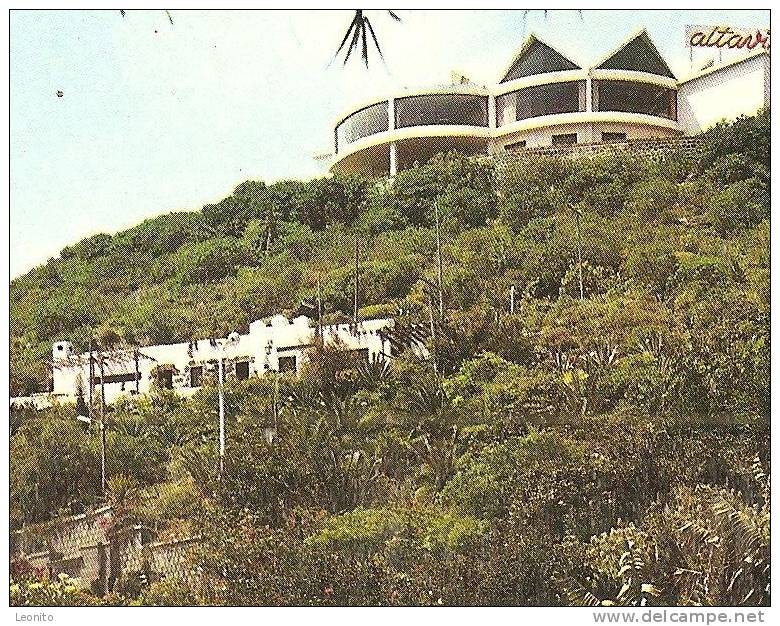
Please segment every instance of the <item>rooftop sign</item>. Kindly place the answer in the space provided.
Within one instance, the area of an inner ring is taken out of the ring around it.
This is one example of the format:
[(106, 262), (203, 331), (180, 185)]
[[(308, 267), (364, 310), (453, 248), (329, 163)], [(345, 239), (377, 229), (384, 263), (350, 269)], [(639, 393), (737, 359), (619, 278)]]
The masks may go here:
[(688, 25), (686, 29), (686, 46), (692, 48), (709, 48), (745, 50), (749, 51), (759, 48), (769, 51), (770, 47), (770, 29), (750, 29), (716, 25), (714, 26)]

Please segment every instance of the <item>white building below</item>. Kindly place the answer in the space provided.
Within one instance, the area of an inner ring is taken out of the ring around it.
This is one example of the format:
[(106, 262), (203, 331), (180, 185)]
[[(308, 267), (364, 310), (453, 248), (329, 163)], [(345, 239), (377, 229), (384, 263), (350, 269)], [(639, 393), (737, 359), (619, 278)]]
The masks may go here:
[[(50, 393), (12, 399), (12, 405), (31, 404), (39, 408), (52, 404), (76, 402), (80, 396), (87, 402), (92, 378), (92, 393), (98, 398), (104, 392), (107, 403), (112, 403), (122, 396), (148, 393), (154, 384), (188, 395), (195, 392), (208, 379), (216, 381), (219, 359), (224, 359), (225, 378), (241, 380), (271, 372), (299, 372), (315, 342), (318, 330), (309, 318), (301, 316), (291, 321), (278, 314), (267, 324), (262, 321), (251, 322), (248, 334), (233, 333), (226, 339), (208, 340), (107, 351), (93, 351), (90, 369), (90, 353), (74, 355), (70, 341), (61, 341), (54, 344), (51, 367)], [(392, 355), (390, 332), (396, 327), (393, 319), (378, 319), (352, 324), (323, 325), (322, 332), (325, 345), (339, 348), (353, 354), (356, 361), (382, 360)], [(419, 343), (412, 346), (422, 357), (427, 355), (426, 349)]]

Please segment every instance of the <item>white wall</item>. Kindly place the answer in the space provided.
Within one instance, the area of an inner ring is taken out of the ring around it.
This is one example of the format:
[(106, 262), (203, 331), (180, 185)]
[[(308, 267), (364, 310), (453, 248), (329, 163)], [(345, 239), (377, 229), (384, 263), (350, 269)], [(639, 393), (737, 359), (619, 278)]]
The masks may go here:
[[(316, 329), (308, 318), (300, 317), (290, 322), (283, 316), (275, 316), (268, 325), (259, 320), (250, 324), (250, 334), (240, 335), (236, 344), (226, 346), (224, 352), (226, 377), (233, 376), (235, 362), (248, 361), (250, 376), (262, 376), (268, 371), (278, 370), (280, 356), (295, 356), (298, 371), (305, 361), (308, 350), (314, 342)], [(195, 342), (151, 346), (139, 348), (138, 368), (140, 372), (139, 393), (149, 393), (156, 378), (155, 373), (156, 368), (173, 369), (173, 388), (185, 395), (195, 391), (190, 385), (190, 367), (203, 366), (203, 375), (216, 375), (215, 367), (221, 352), (219, 345), (206, 339)], [(338, 342), (348, 349), (368, 349), (370, 359), (381, 358), (390, 351), (390, 345), (381, 338), (380, 331), (392, 329), (393, 319), (379, 319), (361, 322), (357, 327), (347, 324), (323, 326), (323, 334), (326, 344)], [(75, 401), (80, 390), (86, 401), (89, 393), (89, 358), (87, 353), (53, 360), (53, 393), (48, 396), (61, 402)], [(133, 374), (137, 371), (133, 350), (103, 352), (104, 375)], [(136, 382), (105, 383), (106, 402), (113, 402), (122, 396), (136, 393)], [(94, 376), (100, 378), (98, 363), (94, 367)], [(97, 384), (93, 392), (97, 398), (101, 392)], [(97, 361), (98, 352), (92, 354)]]
[(741, 115), (752, 115), (765, 106), (769, 105), (770, 89), (768, 75), (770, 62), (768, 55), (762, 54), (735, 64), (726, 66), (681, 84), (678, 91), (678, 121), (687, 134), (695, 134), (706, 130), (722, 120), (732, 120)]
[(564, 124), (530, 129), (506, 135), (496, 139), (496, 148), (500, 150), (507, 145), (525, 139), (527, 148), (542, 147), (548, 147), (552, 145), (552, 135), (576, 133), (580, 144), (601, 142), (601, 132), (620, 132), (625, 133), (628, 139), (647, 139), (668, 137), (680, 134), (673, 130), (658, 126), (615, 122), (589, 122), (574, 124)]

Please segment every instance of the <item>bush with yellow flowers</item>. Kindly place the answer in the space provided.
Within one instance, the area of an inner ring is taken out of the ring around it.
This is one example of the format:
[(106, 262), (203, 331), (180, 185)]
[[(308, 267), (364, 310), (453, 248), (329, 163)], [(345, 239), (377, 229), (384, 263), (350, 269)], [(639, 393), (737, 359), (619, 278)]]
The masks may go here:
[(56, 580), (42, 580), (30, 579), (18, 581), (11, 579), (10, 590), (10, 604), (14, 606), (95, 606), (101, 604), (101, 600), (78, 589), (78, 580), (71, 578), (67, 573), (60, 573)]

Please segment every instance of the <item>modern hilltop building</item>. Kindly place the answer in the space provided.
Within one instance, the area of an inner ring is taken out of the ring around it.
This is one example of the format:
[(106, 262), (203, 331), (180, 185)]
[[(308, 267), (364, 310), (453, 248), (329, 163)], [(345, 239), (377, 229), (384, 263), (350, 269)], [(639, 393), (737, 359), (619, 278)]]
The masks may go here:
[(677, 79), (644, 29), (590, 66), (580, 65), (532, 34), (512, 59), (499, 82), (491, 87), (480, 86), (459, 75), (452, 85), (404, 91), (357, 106), (337, 120), (334, 135), (335, 143), (331, 171), (335, 173), (361, 173), (367, 175), (390, 175), (441, 152), (455, 150), (468, 155), (492, 154), (529, 148), (571, 144), (613, 142), (696, 134), (722, 119), (732, 119), (741, 114), (753, 114), (769, 103), (769, 50), (748, 42), (741, 57), (707, 68), (682, 81)]

